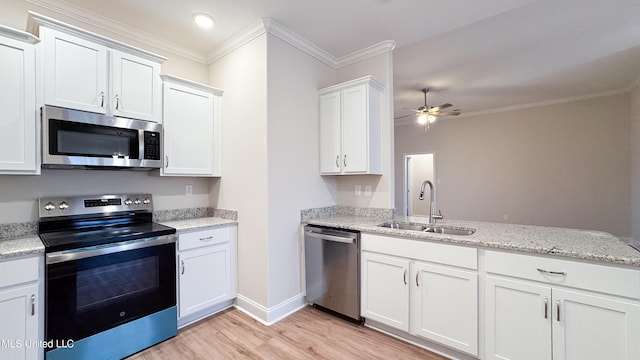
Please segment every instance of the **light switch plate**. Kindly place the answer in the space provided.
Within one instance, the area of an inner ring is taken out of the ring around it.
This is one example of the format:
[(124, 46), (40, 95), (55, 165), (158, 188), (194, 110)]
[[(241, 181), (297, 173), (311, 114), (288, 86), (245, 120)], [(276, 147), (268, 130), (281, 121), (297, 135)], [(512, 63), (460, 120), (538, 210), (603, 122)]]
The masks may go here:
[(185, 195), (189, 196), (192, 195), (192, 185), (186, 185), (185, 188)]
[(356, 196), (360, 196), (362, 194), (361, 191), (361, 185), (355, 185), (355, 189), (354, 192)]

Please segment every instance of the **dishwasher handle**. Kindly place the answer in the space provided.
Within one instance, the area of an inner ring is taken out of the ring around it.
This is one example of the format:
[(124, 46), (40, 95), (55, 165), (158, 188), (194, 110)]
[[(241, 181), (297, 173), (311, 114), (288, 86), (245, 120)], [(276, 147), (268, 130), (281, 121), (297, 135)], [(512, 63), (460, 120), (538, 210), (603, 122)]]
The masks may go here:
[(316, 233), (311, 230), (307, 230), (305, 234), (305, 236), (318, 239), (331, 241), (350, 244), (354, 243), (355, 239), (356, 238), (350, 237), (346, 237), (324, 234)]

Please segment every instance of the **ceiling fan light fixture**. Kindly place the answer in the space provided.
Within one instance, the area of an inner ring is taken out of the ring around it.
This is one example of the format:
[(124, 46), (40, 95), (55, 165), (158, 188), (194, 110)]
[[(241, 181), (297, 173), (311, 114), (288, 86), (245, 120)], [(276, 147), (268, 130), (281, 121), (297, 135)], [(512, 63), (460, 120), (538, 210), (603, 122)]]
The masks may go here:
[(203, 13), (194, 13), (192, 17), (195, 23), (200, 27), (204, 29), (208, 29), (214, 26), (214, 20), (210, 15)]
[(427, 123), (428, 120), (429, 122), (429, 115), (428, 117), (426, 113), (422, 113), (418, 116), (418, 120), (417, 120), (419, 124), (423, 125)]
[(437, 117), (437, 116), (430, 114), (427, 117), (427, 118), (430, 123), (434, 123), (436, 121)]

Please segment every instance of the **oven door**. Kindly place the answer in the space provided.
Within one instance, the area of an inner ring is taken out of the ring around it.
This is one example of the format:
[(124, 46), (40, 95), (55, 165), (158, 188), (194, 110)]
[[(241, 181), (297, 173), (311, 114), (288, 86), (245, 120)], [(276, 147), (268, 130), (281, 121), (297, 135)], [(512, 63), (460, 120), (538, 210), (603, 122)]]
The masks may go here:
[(155, 238), (143, 239), (97, 247), (79, 249), (47, 254), (46, 259), (46, 318), (45, 323), (47, 340), (62, 341), (72, 340), (76, 341), (168, 308), (176, 305), (176, 291), (175, 234)]

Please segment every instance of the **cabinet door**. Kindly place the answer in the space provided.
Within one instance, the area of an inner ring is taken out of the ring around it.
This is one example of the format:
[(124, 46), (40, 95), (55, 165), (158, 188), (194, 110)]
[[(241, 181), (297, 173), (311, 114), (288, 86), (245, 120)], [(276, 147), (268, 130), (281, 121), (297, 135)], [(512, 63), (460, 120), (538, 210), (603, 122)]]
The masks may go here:
[(106, 105), (108, 100), (107, 87), (107, 47), (50, 29), (41, 27), (40, 31), (43, 38), (45, 55), (44, 66), (45, 88), (45, 102), (51, 105), (106, 114)]
[(343, 172), (348, 173), (359, 173), (368, 171), (368, 141), (369, 136), (368, 121), (368, 89), (367, 85), (362, 85), (347, 89), (342, 91), (342, 157)]
[(635, 360), (640, 359), (640, 343), (638, 339), (640, 332), (640, 305), (616, 300), (604, 295), (600, 296), (590, 295), (583, 293), (553, 288), (553, 360), (592, 360), (604, 359)]
[(337, 174), (341, 172), (343, 160), (341, 150), (341, 103), (340, 92), (334, 92), (320, 97), (320, 170), (322, 174)]
[(413, 308), (410, 321), (413, 334), (441, 343), (476, 356), (478, 352), (478, 277), (477, 272), (440, 266), (417, 262), (412, 264), (412, 290)]
[(11, 288), (6, 290), (0, 291), (0, 358), (5, 359), (37, 359), (39, 348), (37, 345), (38, 337), (38, 306), (36, 302), (38, 298), (38, 285), (30, 285)]
[(163, 170), (163, 175), (193, 175), (214, 176), (214, 95), (206, 92), (175, 84), (165, 83), (163, 96), (164, 100), (163, 109), (163, 119), (165, 166)]
[(183, 252), (179, 253), (179, 317), (183, 317), (207, 308), (234, 297), (231, 273), (232, 268), (231, 259), (231, 243), (227, 243)]
[(361, 259), (362, 272), (361, 283), (362, 292), (361, 297), (361, 312), (363, 317), (385, 324), (404, 331), (409, 331), (409, 260), (363, 252)]
[(3, 116), (0, 116), (0, 173), (38, 173), (36, 154), (37, 146), (36, 142), (37, 136), (36, 127), (37, 115), (35, 103), (35, 51), (33, 45), (0, 36), (0, 57), (1, 61), (0, 72), (0, 107)]
[(160, 64), (129, 54), (115, 50), (111, 50), (111, 68), (112, 90), (108, 103), (113, 115), (157, 122), (162, 122), (161, 111), (161, 93)]
[(486, 344), (486, 359), (538, 360), (551, 359), (551, 319), (552, 315), (551, 306), (551, 288), (523, 282), (504, 279), (486, 275), (486, 282), (485, 306), (486, 326), (485, 340)]

